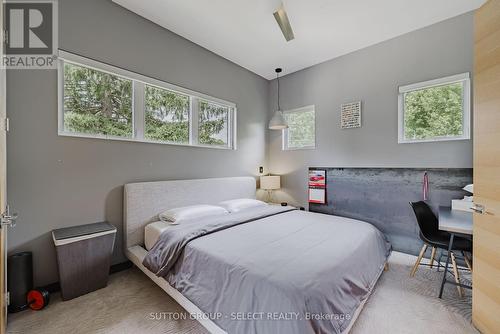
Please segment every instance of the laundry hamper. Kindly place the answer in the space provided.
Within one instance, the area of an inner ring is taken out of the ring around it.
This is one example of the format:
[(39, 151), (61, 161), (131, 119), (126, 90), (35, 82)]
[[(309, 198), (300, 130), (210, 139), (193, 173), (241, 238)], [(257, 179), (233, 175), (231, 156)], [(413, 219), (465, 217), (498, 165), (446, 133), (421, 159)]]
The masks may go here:
[(62, 300), (68, 300), (96, 290), (105, 287), (108, 281), (111, 257), (113, 251), (116, 229), (117, 228), (107, 222), (96, 223), (76, 226), (54, 230), (52, 233), (54, 242), (56, 249)]

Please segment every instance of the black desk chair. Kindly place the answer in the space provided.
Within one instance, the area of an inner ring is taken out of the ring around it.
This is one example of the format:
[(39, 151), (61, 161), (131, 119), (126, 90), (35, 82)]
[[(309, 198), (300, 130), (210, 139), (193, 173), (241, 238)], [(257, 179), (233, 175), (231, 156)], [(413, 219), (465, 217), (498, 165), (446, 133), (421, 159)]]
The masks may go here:
[[(436, 251), (439, 248), (447, 251), (448, 249), (450, 238), (450, 233), (438, 229), (439, 224), (438, 219), (427, 204), (422, 201), (417, 202), (410, 202), (416, 217), (420, 231), (419, 235), (424, 244), (410, 274), (411, 278), (414, 276), (429, 245), (432, 247), (430, 262), (430, 267), (432, 268), (435, 257)], [(472, 271), (472, 268), (470, 260), (465, 252), (472, 252), (472, 242), (468, 239), (455, 236), (452, 248), (451, 257), (455, 281), (459, 284), (459, 275), (456, 260), (453, 250), (462, 252), (467, 267)], [(462, 288), (457, 286), (460, 296), (462, 296)]]

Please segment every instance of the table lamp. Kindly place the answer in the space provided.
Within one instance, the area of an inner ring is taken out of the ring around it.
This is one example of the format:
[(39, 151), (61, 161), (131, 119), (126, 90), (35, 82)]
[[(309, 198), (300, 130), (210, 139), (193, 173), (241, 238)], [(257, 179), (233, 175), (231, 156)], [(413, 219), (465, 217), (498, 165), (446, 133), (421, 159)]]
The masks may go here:
[(267, 191), (268, 193), (268, 197), (267, 201), (270, 202), (271, 200), (271, 195), (273, 190), (281, 189), (280, 188), (280, 176), (274, 175), (269, 175), (265, 176), (261, 176), (260, 179), (260, 188)]

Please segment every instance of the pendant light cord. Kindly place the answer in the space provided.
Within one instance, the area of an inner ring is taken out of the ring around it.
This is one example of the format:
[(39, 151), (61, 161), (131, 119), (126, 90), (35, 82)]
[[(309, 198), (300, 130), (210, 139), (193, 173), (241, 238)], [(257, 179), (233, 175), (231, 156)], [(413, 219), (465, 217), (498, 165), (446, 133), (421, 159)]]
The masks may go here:
[(279, 74), (277, 71), (277, 86), (278, 90), (277, 94), (278, 106), (278, 110), (281, 111), (280, 102), (280, 87)]

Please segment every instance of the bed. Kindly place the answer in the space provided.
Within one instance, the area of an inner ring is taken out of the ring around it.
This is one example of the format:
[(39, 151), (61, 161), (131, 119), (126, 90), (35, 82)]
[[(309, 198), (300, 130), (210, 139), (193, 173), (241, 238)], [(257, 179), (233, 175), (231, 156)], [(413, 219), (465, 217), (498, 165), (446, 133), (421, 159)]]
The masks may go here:
[(345, 218), (296, 210), (290, 207), (269, 206), (247, 210), (220, 218), (213, 218), (191, 227), (182, 225), (160, 233), (153, 233), (158, 240), (148, 241), (150, 251), (145, 249), (145, 229), (155, 225), (159, 213), (167, 209), (197, 204), (216, 204), (222, 201), (239, 198), (255, 198), (256, 185), (253, 177), (223, 178), (136, 183), (124, 185), (124, 234), (127, 257), (150, 278), (182, 306), (211, 333), (345, 333), (349, 331), (383, 271), (390, 252), (390, 246), (383, 234), (370, 224)]

